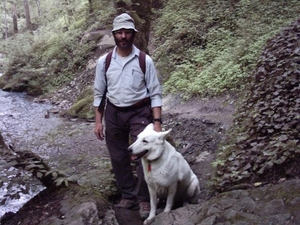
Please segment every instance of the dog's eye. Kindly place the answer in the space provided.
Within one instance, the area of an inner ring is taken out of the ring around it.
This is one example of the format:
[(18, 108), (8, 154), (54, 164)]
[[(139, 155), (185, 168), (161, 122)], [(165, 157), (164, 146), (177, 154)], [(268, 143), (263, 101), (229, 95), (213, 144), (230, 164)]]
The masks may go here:
[(145, 139), (143, 139), (143, 143), (147, 143), (149, 142)]

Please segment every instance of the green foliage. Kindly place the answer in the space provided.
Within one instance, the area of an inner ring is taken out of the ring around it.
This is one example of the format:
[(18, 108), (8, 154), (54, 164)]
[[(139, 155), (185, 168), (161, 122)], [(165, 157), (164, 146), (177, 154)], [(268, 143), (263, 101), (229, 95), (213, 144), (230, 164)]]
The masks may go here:
[(90, 104), (93, 100), (93, 89), (90, 87), (89, 86), (86, 90), (82, 91), (76, 101), (76, 103), (71, 106), (67, 113), (69, 116), (74, 117), (90, 119), (94, 118), (94, 107)]
[(300, 25), (300, 18), (299, 20), (283, 30), (267, 43), (263, 52), (260, 57), (252, 78), (250, 83), (247, 87), (245, 97), (238, 110), (237, 115), (234, 121), (235, 125), (227, 135), (228, 139), (223, 145), (220, 150), (218, 158), (214, 164), (217, 167), (216, 178), (217, 187), (221, 189), (242, 182), (264, 182), (266, 177), (273, 171), (272, 175), (272, 179), (278, 179), (284, 177), (289, 176), (294, 168), (297, 167), (300, 154), (300, 138), (299, 134), (300, 124), (300, 75), (299, 66), (300, 52), (299, 47)]
[[(151, 40), (156, 48), (153, 55), (165, 82), (164, 87), (165, 92), (183, 92), (187, 97), (195, 95), (217, 95), (229, 91), (238, 91), (248, 79), (248, 75), (253, 69), (260, 51), (265, 42), (283, 26), (289, 23), (299, 15), (300, 2), (295, 0), (287, 1), (263, 1), (259, 0), (251, 1), (246, 0), (236, 1), (215, 0), (209, 1), (197, 1), (171, 0), (164, 3), (165, 7), (157, 12), (156, 19), (153, 23), (154, 36)], [(32, 2), (30, 6), (33, 23), (38, 27), (32, 34), (23, 32), (10, 38), (5, 50), (11, 53), (6, 83), (11, 79), (12, 75), (20, 77), (25, 75), (19, 71), (24, 65), (46, 72), (42, 75), (46, 87), (42, 88), (43, 93), (57, 88), (71, 81), (77, 72), (84, 68), (89, 54), (96, 44), (92, 42), (79, 44), (83, 32), (95, 29), (106, 28), (114, 11), (111, 1), (93, 1), (91, 14), (90, 7), (87, 1), (72, 2), (54, 1), (41, 1), (41, 7), (44, 16), (37, 15), (38, 10), (36, 5)], [(19, 19), (21, 32), (25, 28), (24, 17)]]
[[(6, 55), (10, 59), (4, 75), (1, 79), (0, 83), (1, 87), (7, 90), (28, 92), (32, 89), (34, 89), (33, 93), (40, 94), (55, 90), (69, 82), (77, 75), (78, 71), (85, 69), (89, 55), (96, 46), (95, 41), (81, 42), (82, 34), (91, 27), (96, 28), (95, 23), (99, 26), (108, 18), (113, 11), (109, 2), (104, 0), (101, 4), (97, 2), (92, 6), (100, 8), (94, 10), (94, 14), (89, 15), (89, 7), (88, 2), (84, 1), (75, 4), (75, 2), (53, 1), (40, 1), (43, 12), (43, 16), (36, 14), (38, 12), (36, 4), (30, 5), (31, 17), (33, 23), (37, 25), (33, 32), (24, 32), (23, 17), (18, 20), (20, 33), (10, 37), (6, 43), (0, 44), (4, 47), (3, 51), (11, 53)], [(41, 72), (37, 77), (36, 72)], [(39, 79), (32, 80), (30, 77)], [(35, 88), (40, 87), (38, 92)], [(30, 73), (34, 71), (34, 76)], [(25, 80), (22, 78), (29, 76)]]
[[(3, 172), (8, 174), (8, 169), (12, 167), (17, 168), (21, 168), (25, 171), (24, 176), (26, 181), (26, 174), (31, 174), (43, 183), (47, 187), (51, 187), (54, 183), (57, 187), (64, 186), (68, 186), (72, 182), (76, 182), (76, 177), (72, 176), (68, 177), (64, 171), (56, 170), (51, 170), (49, 166), (45, 163), (41, 157), (30, 151), (15, 151), (13, 148), (13, 152), (7, 149), (2, 149), (0, 156), (7, 162), (1, 166)], [(12, 192), (12, 196), (15, 195), (19, 196), (19, 194), (23, 189), (21, 188), (14, 191), (14, 195)], [(12, 169), (13, 173), (16, 172)]]
[(268, 39), (273, 36), (281, 27), (286, 25), (298, 17), (300, 9), (300, 1), (249, 1), (245, 0), (237, 1), (192, 1), (174, 0), (168, 2), (166, 6), (159, 12), (161, 16), (155, 25), (154, 42), (157, 47), (154, 54), (159, 69), (165, 81), (164, 87), (166, 92), (184, 92), (187, 96), (198, 95), (217, 95), (229, 91), (237, 91), (242, 89), (248, 78), (248, 74), (252, 71), (262, 48)]

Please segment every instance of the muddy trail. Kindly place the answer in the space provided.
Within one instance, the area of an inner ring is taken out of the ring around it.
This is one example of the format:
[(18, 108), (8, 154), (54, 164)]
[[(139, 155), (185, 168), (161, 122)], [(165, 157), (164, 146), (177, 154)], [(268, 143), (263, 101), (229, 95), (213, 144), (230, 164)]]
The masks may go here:
[[(103, 171), (109, 170), (109, 157), (105, 143), (96, 139), (93, 132), (94, 123), (78, 120), (71, 120), (64, 118), (60, 118), (58, 123), (52, 123), (54, 127), (47, 127), (47, 131), (37, 130), (41, 132), (31, 141), (26, 141), (26, 139), (11, 139), (11, 143), (21, 150), (31, 149), (35, 153), (40, 155), (54, 168), (64, 171), (69, 175), (77, 175), (78, 179), (77, 183), (83, 186), (88, 186), (89, 192), (98, 191), (110, 195), (110, 202), (102, 206), (100, 210), (106, 211), (110, 207), (114, 210), (115, 216), (119, 225), (138, 225), (143, 223), (139, 217), (139, 212), (125, 209), (114, 209), (112, 204), (118, 201), (118, 196), (115, 189), (109, 189), (113, 178), (113, 174), (103, 176)], [(164, 99), (163, 126), (165, 130), (172, 128), (171, 136), (179, 152), (184, 156), (199, 179), (201, 191), (201, 200), (206, 200), (210, 198), (210, 191), (208, 187), (208, 182), (213, 172), (213, 168), (210, 164), (214, 159), (218, 144), (222, 138), (226, 130), (230, 127), (234, 110), (234, 100), (227, 98), (219, 98), (207, 100), (193, 99), (187, 102), (183, 102), (178, 98), (169, 96)], [(34, 225), (33, 221), (37, 221), (37, 224), (49, 223), (49, 218), (53, 217), (60, 218), (67, 218), (67, 212), (62, 213), (61, 206), (65, 199), (72, 198), (67, 189), (57, 193), (46, 190), (31, 201), (26, 204), (23, 208), (4, 224), (27, 224), (19, 221), (31, 221), (31, 225)], [(48, 124), (54, 118), (60, 117), (55, 113), (55, 109), (47, 109), (39, 112), (41, 120)], [(94, 193), (85, 193), (81, 198), (95, 197)], [(61, 224), (69, 224), (66, 220), (60, 219)], [(48, 118), (44, 116), (47, 111), (51, 111)], [(69, 207), (70, 211), (75, 210), (70, 205)], [(28, 123), (37, 123), (34, 120)], [(70, 204), (76, 204), (72, 202)]]

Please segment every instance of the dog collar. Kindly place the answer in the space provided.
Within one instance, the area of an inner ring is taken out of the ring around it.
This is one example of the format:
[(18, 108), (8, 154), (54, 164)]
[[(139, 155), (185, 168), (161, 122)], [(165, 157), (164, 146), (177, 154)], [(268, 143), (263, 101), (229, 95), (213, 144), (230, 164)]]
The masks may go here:
[(152, 162), (158, 159), (157, 157), (156, 159), (152, 160), (147, 160), (148, 165), (147, 168), (148, 172), (151, 172), (151, 162)]

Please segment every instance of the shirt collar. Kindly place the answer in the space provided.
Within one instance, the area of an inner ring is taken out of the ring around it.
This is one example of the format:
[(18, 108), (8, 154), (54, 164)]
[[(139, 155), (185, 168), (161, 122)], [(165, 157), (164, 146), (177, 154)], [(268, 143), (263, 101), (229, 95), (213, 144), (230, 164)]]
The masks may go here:
[[(135, 56), (139, 57), (140, 50), (134, 45), (133, 46), (132, 51), (134, 55), (137, 55)], [(112, 58), (113, 57), (115, 60), (116, 56), (116, 47), (117, 49), (116, 45), (113, 50)]]

